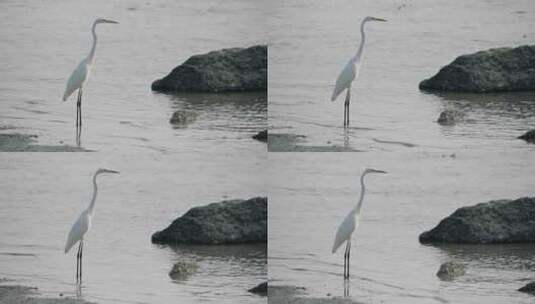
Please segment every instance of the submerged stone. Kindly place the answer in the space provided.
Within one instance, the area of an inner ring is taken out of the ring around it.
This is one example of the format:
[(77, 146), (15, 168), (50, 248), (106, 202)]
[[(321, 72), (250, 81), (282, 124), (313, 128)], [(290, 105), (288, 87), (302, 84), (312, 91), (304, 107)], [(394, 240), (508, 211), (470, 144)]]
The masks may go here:
[(198, 113), (192, 111), (182, 110), (177, 110), (179, 111), (175, 111), (170, 119), (170, 123), (175, 125), (184, 126), (185, 126), (192, 123), (197, 119), (198, 115)]
[(457, 123), (461, 118), (463, 116), (461, 112), (454, 110), (443, 110), (445, 111), (441, 112), (437, 122), (442, 125), (453, 125)]
[(253, 138), (254, 139), (264, 142), (267, 142), (268, 138), (268, 132), (267, 130), (263, 130), (254, 135)]
[(446, 262), (441, 265), (439, 271), (438, 269), (437, 276), (442, 280), (446, 280), (446, 281), (455, 279), (455, 278), (463, 275), (466, 273), (465, 266), (462, 264), (453, 262), (449, 261), (451, 262)]
[(198, 268), (198, 266), (196, 263), (180, 261), (176, 263), (175, 263), (169, 273), (169, 275), (172, 279), (177, 280), (182, 280), (186, 279), (193, 274), (197, 272)]
[(258, 285), (248, 290), (248, 292), (256, 294), (262, 296), (267, 296), (268, 290), (268, 281), (261, 283)]
[(518, 137), (520, 139), (522, 139), (529, 143), (535, 143), (535, 129), (533, 129)]
[(534, 295), (535, 295), (535, 281), (533, 282), (531, 282), (519, 289), (517, 290), (519, 291), (527, 293)]

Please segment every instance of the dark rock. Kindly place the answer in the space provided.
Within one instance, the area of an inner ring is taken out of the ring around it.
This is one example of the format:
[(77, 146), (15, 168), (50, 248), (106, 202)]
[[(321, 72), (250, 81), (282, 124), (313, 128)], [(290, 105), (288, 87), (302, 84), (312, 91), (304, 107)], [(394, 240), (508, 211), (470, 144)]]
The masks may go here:
[(267, 243), (267, 197), (258, 197), (247, 200), (232, 200), (209, 204), (205, 206), (192, 208), (187, 213), (173, 221), (169, 227), (152, 235), (152, 242), (166, 244), (220, 244), (243, 243)]
[(437, 122), (442, 125), (453, 125), (457, 123), (462, 117), (463, 116), (461, 112), (454, 110), (443, 110), (445, 111), (441, 112)]
[(248, 292), (249, 292), (262, 296), (267, 296), (268, 288), (268, 282), (265, 282), (261, 283), (255, 287), (248, 290)]
[(193, 274), (198, 271), (198, 265), (194, 263), (188, 262), (179, 261), (173, 265), (173, 267), (169, 273), (169, 275), (172, 279), (177, 280), (184, 280), (186, 279)]
[(528, 197), (514, 200), (499, 200), (482, 203), (472, 206), (459, 208), (452, 214), (444, 219), (434, 228), (421, 234), (419, 238), (420, 242), (425, 243), (466, 243), (477, 244), (500, 243), (531, 243), (535, 242), (535, 198), (526, 198)]
[(167, 76), (152, 83), (152, 90), (163, 92), (224, 92), (247, 91), (267, 91), (267, 45), (258, 45), (247, 48), (238, 48), (224, 49), (190, 57), (187, 61), (173, 69)]
[(517, 137), (520, 139), (522, 139), (529, 143), (535, 143), (535, 129), (534, 129), (527, 132), (521, 136)]
[(185, 125), (183, 126), (190, 124), (194, 122), (198, 116), (199, 115), (195, 112), (183, 110), (179, 110), (174, 112), (170, 120), (171, 125), (172, 124), (179, 125)]
[(534, 295), (535, 295), (535, 282), (530, 282), (532, 283), (529, 283), (523, 287), (517, 290), (519, 291), (527, 293)]
[(257, 133), (257, 134), (253, 136), (253, 140), (254, 139), (264, 142), (267, 142), (268, 136), (268, 131), (266, 130), (264, 130)]
[(437, 272), (437, 276), (442, 280), (450, 281), (457, 277), (464, 275), (466, 273), (465, 266), (462, 264), (453, 262), (449, 261), (451, 262), (446, 262), (441, 265), (439, 271)]
[(451, 63), (443, 68), (434, 76), (421, 82), (419, 86), (421, 90), (453, 91), (462, 92), (477, 92), (518, 91), (535, 90), (535, 46), (521, 46), (514, 48), (496, 48), (458, 57)]

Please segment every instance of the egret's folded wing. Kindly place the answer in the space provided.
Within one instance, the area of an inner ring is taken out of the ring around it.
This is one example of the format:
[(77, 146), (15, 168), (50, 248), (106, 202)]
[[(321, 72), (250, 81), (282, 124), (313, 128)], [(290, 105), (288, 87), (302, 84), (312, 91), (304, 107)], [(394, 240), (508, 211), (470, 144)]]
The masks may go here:
[(338, 77), (336, 81), (335, 87), (330, 101), (334, 101), (345, 89), (349, 88), (350, 84), (355, 78), (358, 72), (357, 70), (360, 63), (356, 63), (351, 59), (346, 65)]
[(75, 70), (72, 73), (69, 78), (67, 82), (66, 88), (63, 97), (63, 101), (66, 101), (67, 98), (72, 95), (73, 92), (80, 88), (84, 81), (85, 81), (87, 74), (87, 69), (86, 64), (84, 59), (83, 61), (79, 63)]
[(346, 217), (340, 226), (339, 226), (335, 236), (335, 240), (332, 249), (332, 253), (335, 253), (340, 246), (347, 240), (351, 237), (351, 235), (354, 231), (357, 225), (358, 216), (355, 216), (353, 212), (350, 212)]
[(69, 232), (65, 246), (65, 253), (66, 253), (81, 239), (83, 235), (87, 230), (88, 225), (87, 224), (87, 217), (85, 216), (85, 212), (83, 212), (78, 218), (71, 228), (70, 232)]

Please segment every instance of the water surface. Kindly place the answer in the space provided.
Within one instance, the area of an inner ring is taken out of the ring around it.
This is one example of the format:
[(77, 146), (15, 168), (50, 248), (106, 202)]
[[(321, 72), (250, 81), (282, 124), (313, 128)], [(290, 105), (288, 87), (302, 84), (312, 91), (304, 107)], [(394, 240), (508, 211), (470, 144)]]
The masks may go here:
[[(274, 285), (304, 286), (308, 295), (314, 297), (344, 296), (343, 267), (343, 245), (336, 254), (331, 254), (335, 233), (345, 216), (357, 203), (360, 189), (359, 178), (363, 167), (379, 168), (389, 172), (385, 175), (367, 175), (366, 180), (367, 190), (360, 223), (352, 242), (349, 294), (355, 301), (365, 303), (531, 303), (533, 297), (516, 291), (530, 281), (535, 280), (535, 245), (439, 246), (421, 245), (418, 241), (419, 234), (435, 226), (441, 219), (460, 207), (495, 199), (533, 196), (533, 188), (528, 178), (535, 174), (535, 161), (532, 156), (533, 150), (503, 152), (502, 156), (469, 151), (460, 152), (453, 158), (449, 153), (421, 151), (393, 154), (391, 152), (359, 153), (269, 153), (269, 163), (277, 164), (268, 168), (268, 186), (270, 190), (268, 256), (270, 282)], [(443, 282), (435, 275), (441, 264), (451, 260), (466, 264), (467, 274), (451, 282)]]
[[(271, 133), (305, 135), (307, 140), (300, 145), (320, 147), (325, 146), (344, 147), (349, 150), (379, 151), (383, 150), (406, 151), (406, 147), (387, 144), (375, 140), (398, 141), (422, 146), (448, 148), (454, 146), (479, 147), (488, 143), (494, 148), (511, 146), (511, 140), (535, 125), (535, 93), (474, 95), (462, 94), (444, 96), (420, 92), (417, 87), (420, 81), (433, 75), (442, 67), (461, 55), (495, 47), (514, 47), (535, 42), (535, 3), (527, 0), (507, 1), (440, 1), (432, 4), (413, 1), (295, 1), (278, 1), (268, 23), (270, 29), (269, 126)], [(389, 22), (370, 22), (366, 24), (366, 45), (359, 77), (352, 87), (352, 100), (350, 106), (350, 127), (347, 132), (343, 127), (343, 111), (344, 93), (334, 102), (330, 101), (336, 78), (349, 59), (355, 54), (360, 42), (360, 21), (368, 15), (386, 18)], [(467, 120), (454, 127), (442, 127), (436, 123), (441, 111), (451, 108), (466, 112)]]
[[(17, 284), (35, 286), (46, 296), (74, 296), (75, 251), (63, 255), (65, 238), (75, 218), (87, 205), (91, 196), (91, 176), (99, 166), (121, 171), (120, 176), (101, 176), (95, 217), (84, 247), (84, 284), (81, 295), (87, 300), (102, 303), (193, 303), (199, 302), (236, 303), (266, 302), (263, 298), (247, 293), (248, 289), (266, 279), (266, 246), (169, 247), (150, 244), (150, 236), (192, 207), (225, 199), (248, 198), (267, 194), (263, 180), (257, 173), (264, 169), (266, 145), (250, 138), (258, 131), (266, 128), (267, 98), (265, 93), (229, 94), (184, 94), (175, 96), (150, 92), (150, 84), (192, 55), (222, 48), (266, 44), (258, 1), (214, 1), (191, 2), (187, 1), (90, 1), (3, 1), (0, 5), (1, 72), (0, 77), (0, 132), (32, 135), (36, 151), (42, 151), (41, 147), (75, 146), (75, 97), (66, 102), (60, 101), (67, 78), (80, 59), (87, 55), (91, 44), (90, 26), (95, 17), (105, 17), (119, 21), (118, 25), (99, 25), (97, 29), (99, 40), (94, 69), (84, 93), (82, 148), (93, 152), (60, 153), (38, 152), (0, 152), (0, 165), (2, 176), (0, 206), (0, 276), (14, 279)], [(197, 273), (182, 281), (174, 281), (167, 275), (173, 264), (179, 260), (194, 261), (200, 266)], [(190, 110), (199, 113), (196, 121), (184, 128), (174, 128), (168, 121), (175, 110)]]
[[(516, 290), (534, 278), (535, 248), (531, 245), (470, 246), (425, 246), (418, 243), (418, 234), (431, 228), (457, 208), (495, 199), (534, 196), (532, 180), (535, 173), (535, 146), (515, 138), (535, 126), (535, 94), (531, 92), (500, 94), (430, 94), (418, 91), (418, 83), (436, 72), (459, 55), (494, 47), (532, 44), (535, 39), (535, 4), (531, 1), (443, 1), (431, 3), (412, 1), (278, 1), (270, 20), (269, 133), (290, 134), (299, 138), (300, 151), (327, 151), (341, 148), (352, 153), (269, 153), (268, 184), (270, 198), (269, 215), (269, 276), (273, 285), (303, 286), (310, 297), (344, 296), (343, 269), (343, 249), (333, 255), (331, 249), (337, 227), (358, 200), (360, 175), (365, 166), (389, 171), (387, 175), (374, 175), (367, 178), (368, 190), (363, 209), (362, 222), (352, 242), (350, 296), (355, 301), (366, 303), (529, 303), (532, 299)], [(336, 78), (346, 62), (356, 51), (360, 38), (359, 27), (361, 19), (368, 15), (389, 19), (387, 23), (370, 23), (366, 26), (367, 44), (360, 76), (352, 89), (351, 126), (347, 132), (343, 128), (343, 95), (335, 102), (329, 101)], [(452, 282), (442, 282), (435, 275), (441, 263), (451, 260), (467, 264), (467, 274)], [(455, 126), (441, 126), (435, 122), (445, 108), (464, 112), (464, 118)]]

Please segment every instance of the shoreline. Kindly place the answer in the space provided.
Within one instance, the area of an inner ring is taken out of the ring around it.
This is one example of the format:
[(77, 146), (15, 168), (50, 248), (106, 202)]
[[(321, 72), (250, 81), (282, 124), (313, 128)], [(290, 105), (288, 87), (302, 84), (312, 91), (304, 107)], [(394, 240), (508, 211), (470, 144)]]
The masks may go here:
[[(55, 298), (47, 297), (40, 297), (41, 295), (38, 290), (38, 287), (32, 287), (20, 285), (0, 285), (0, 303), (25, 304), (96, 304), (95, 302), (91, 302), (81, 299), (69, 297), (60, 297)], [(13, 280), (7, 279), (2, 279), (0, 283), (13, 282)]]
[(281, 285), (277, 286), (269, 285), (268, 288), (268, 298), (270, 304), (318, 304), (322, 303), (339, 304), (359, 304), (359, 302), (356, 302), (349, 297), (324, 297), (326, 298), (308, 297), (306, 294), (306, 288), (302, 287), (293, 286), (287, 285)]

